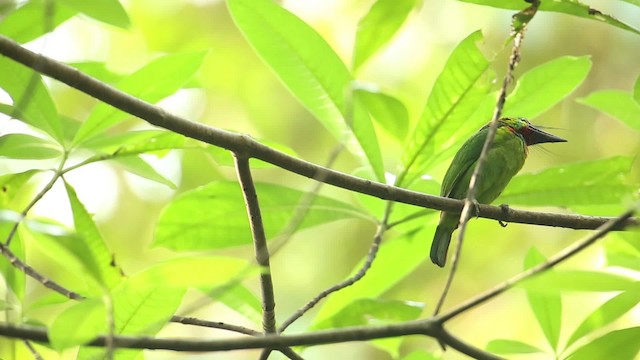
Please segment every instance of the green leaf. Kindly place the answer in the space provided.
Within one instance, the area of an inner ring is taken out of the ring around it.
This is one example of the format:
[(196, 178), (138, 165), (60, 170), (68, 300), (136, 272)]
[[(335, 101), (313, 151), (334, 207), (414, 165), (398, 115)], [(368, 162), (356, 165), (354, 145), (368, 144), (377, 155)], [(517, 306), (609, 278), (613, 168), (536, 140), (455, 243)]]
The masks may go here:
[(450, 56), (444, 68), (436, 80), (417, 126), (410, 139), (402, 157), (404, 168), (404, 177), (397, 185), (401, 185), (409, 183), (444, 158), (436, 155), (451, 147), (456, 140), (465, 139), (482, 124), (487, 122), (489, 118), (472, 116), (485, 100), (490, 88), (490, 80), (486, 75), (490, 64), (475, 44), (483, 39), (481, 32), (477, 31), (471, 34), (459, 44)]
[(82, 0), (60, 0), (69, 6), (98, 21), (118, 27), (126, 29), (130, 26), (130, 20), (125, 10), (118, 0), (94, 0), (90, 1)]
[(513, 178), (503, 193), (495, 202), (502, 203), (535, 206), (555, 206), (568, 207), (582, 205), (596, 205), (619, 204), (635, 191), (625, 178), (631, 169), (632, 159), (627, 157), (615, 157), (606, 159), (574, 163), (544, 170), (538, 173), (522, 174)]
[(520, 77), (513, 92), (508, 98), (503, 111), (504, 115), (520, 117), (533, 118), (547, 110), (560, 101), (577, 88), (585, 79), (591, 67), (591, 60), (586, 56), (580, 57), (564, 56), (531, 69)]
[[(549, 292), (543, 293), (527, 288), (526, 291), (528, 300), (532, 310), (548, 342), (552, 349), (557, 350), (561, 328), (562, 314), (562, 304), (560, 295), (556, 292)], [(527, 270), (546, 261), (546, 259), (536, 248), (532, 247), (528, 252), (524, 261), (524, 269)], [(543, 274), (553, 274), (552, 270), (548, 270)]]
[(178, 187), (173, 182), (161, 174), (148, 163), (139, 156), (128, 156), (124, 157), (117, 157), (111, 160), (123, 167), (127, 171), (141, 177), (167, 186), (172, 189), (176, 189)]
[[(196, 250), (221, 248), (246, 244), (250, 244), (252, 240), (247, 214), (240, 186), (234, 182), (214, 182), (197, 189), (183, 193), (165, 208), (158, 223), (154, 245), (167, 247), (176, 250)], [(293, 216), (304, 193), (287, 187), (271, 184), (257, 183), (256, 188), (262, 214), (262, 218), (267, 237), (271, 238), (283, 230)], [(305, 228), (351, 217), (364, 217), (356, 209), (345, 203), (323, 196), (318, 196), (310, 207), (306, 216), (299, 228)]]
[(21, 173), (11, 174), (0, 176), (0, 208), (5, 209), (13, 209), (12, 201), (22, 188), (24, 184), (28, 182), (34, 175), (40, 172), (39, 170), (29, 170)]
[(402, 25), (413, 8), (422, 1), (416, 0), (377, 0), (371, 7), (366, 15), (359, 21), (357, 30), (355, 43), (353, 68), (356, 70), (393, 37)]
[(271, 68), (290, 91), (323, 125), (338, 141), (347, 145), (350, 151), (357, 155), (363, 152), (380, 181), (384, 179), (384, 171), (378, 144), (370, 120), (357, 104), (349, 104), (352, 77), (345, 65), (325, 40), (312, 28), (300, 19), (271, 0), (228, 0), (227, 4), (235, 23), (259, 55)]
[(394, 97), (378, 91), (366, 89), (356, 89), (354, 92), (354, 97), (363, 104), (373, 117), (383, 128), (397, 139), (403, 141), (407, 135), (409, 123), (409, 114), (404, 104)]
[(8, 93), (13, 100), (14, 106), (19, 114), (21, 119), (30, 125), (50, 135), (55, 139), (62, 143), (63, 133), (55, 106), (47, 88), (42, 80), (41, 76), (30, 69), (5, 57), (0, 57), (0, 87)]
[(635, 84), (634, 85), (633, 94), (634, 100), (638, 103), (640, 103), (640, 75), (636, 80)]
[(25, 134), (8, 134), (0, 137), (0, 157), (4, 157), (12, 159), (27, 159), (36, 160), (56, 158), (62, 154), (62, 150), (59, 145), (48, 140)]
[[(15, 295), (18, 301), (22, 303), (25, 298), (26, 278), (25, 272), (17, 268), (10, 263), (6, 256), (2, 256), (0, 259), (0, 273), (4, 279), (7, 288), (11, 290)], [(20, 234), (20, 230), (18, 230), (13, 237), (8, 248), (15, 256), (25, 262), (26, 260), (24, 243)], [(4, 234), (8, 234), (14, 224), (2, 222), (0, 225), (0, 234), (3, 234), (2, 241), (6, 243), (6, 238)]]
[(640, 271), (640, 245), (637, 241), (640, 232), (636, 229), (632, 229), (628, 232), (619, 232), (613, 235), (610, 235), (611, 239), (606, 244), (606, 254), (607, 264), (610, 266), (616, 266), (634, 270), (636, 271)]
[(432, 354), (427, 352), (423, 350), (418, 350), (412, 352), (406, 356), (402, 357), (402, 360), (438, 360), (442, 358), (438, 357), (437, 357)]
[(571, 345), (576, 341), (588, 334), (596, 330), (600, 329), (614, 321), (637, 306), (640, 301), (640, 282), (636, 282), (634, 286), (628, 290), (623, 292), (607, 301), (599, 307), (586, 318), (584, 320), (573, 333), (567, 342), (567, 347)]
[[(115, 324), (115, 333), (123, 335), (154, 336), (166, 325), (178, 308), (186, 291), (180, 289), (155, 287), (151, 283), (141, 287), (142, 282), (134, 277), (128, 281), (124, 281), (114, 288), (111, 294), (114, 312), (112, 317)], [(104, 358), (105, 349), (92, 347), (81, 347), (77, 358), (84, 360)], [(141, 354), (142, 350), (117, 350), (115, 358), (119, 360), (135, 359)]]
[(177, 258), (165, 261), (154, 265), (144, 270), (137, 274), (131, 279), (131, 283), (141, 289), (146, 287), (153, 288), (181, 289), (194, 288), (206, 289), (210, 290), (226, 284), (231, 280), (240, 276), (239, 280), (252, 273), (248, 271), (250, 264), (241, 259), (216, 256), (188, 256), (190, 257)]
[(492, 353), (499, 354), (521, 354), (540, 353), (544, 352), (542, 350), (532, 345), (516, 340), (500, 339), (492, 340), (486, 345), (485, 350)]
[(587, 97), (578, 99), (577, 102), (587, 105), (603, 112), (615, 118), (624, 123), (632, 129), (640, 131), (640, 103), (630, 93), (619, 90), (602, 90), (591, 93)]
[[(640, 34), (640, 31), (618, 20), (611, 16), (591, 8), (591, 7), (576, 0), (562, 0), (546, 1), (542, 0), (538, 10), (562, 13), (606, 23), (613, 26), (638, 34)], [(459, 0), (459, 1), (489, 6), (506, 9), (521, 10), (529, 5), (520, 0)]]
[(107, 328), (106, 323), (106, 309), (104, 303), (99, 299), (88, 299), (74, 304), (66, 309), (56, 317), (48, 331), (49, 339), (53, 348), (58, 351), (74, 346), (85, 344), (89, 342), (99, 335), (106, 333)]
[[(325, 301), (314, 321), (314, 325), (325, 321), (356, 300), (366, 298), (375, 298), (379, 297), (410, 274), (425, 260), (424, 251), (425, 247), (424, 238), (427, 234), (432, 235), (433, 227), (425, 227), (421, 231), (386, 240), (381, 244), (374, 266), (369, 269), (366, 275), (361, 280), (350, 286), (332, 294)], [(361, 268), (363, 259), (354, 268), (350, 277)]]
[(559, 292), (602, 292), (623, 291), (633, 288), (635, 283), (633, 279), (616, 274), (599, 271), (579, 271), (563, 271), (545, 272), (545, 273), (523, 282), (517, 285), (531, 291), (551, 294)]
[(260, 301), (254, 293), (241, 284), (236, 285), (226, 289), (221, 293), (212, 290), (208, 287), (201, 289), (214, 300), (222, 302), (231, 309), (242, 315), (249, 320), (256, 324), (261, 324), (262, 318), (262, 306)]
[(123, 79), (122, 75), (113, 72), (107, 68), (106, 63), (102, 62), (94, 61), (86, 61), (82, 62), (66, 63), (69, 65), (84, 73), (102, 81), (111, 84), (115, 83)]
[[(62, 5), (58, 2), (52, 2), (49, 0), (33, 0), (25, 2), (23, 6), (12, 12), (0, 21), (0, 34), (4, 35), (20, 43), (26, 43), (54, 30), (59, 25), (75, 15), (77, 11), (66, 6)], [(50, 10), (46, 9), (50, 6)]]
[(595, 360), (608, 359), (614, 356), (616, 360), (635, 360), (640, 350), (640, 327), (633, 327), (624, 329), (612, 331), (588, 343), (576, 351), (567, 358), (569, 360)]
[[(123, 78), (117, 85), (117, 89), (148, 102), (154, 103), (176, 92), (195, 74), (200, 67), (207, 52), (198, 52), (167, 55), (152, 61), (144, 67), (132, 74)], [(105, 130), (130, 117), (130, 115), (103, 103), (98, 103), (76, 134), (73, 144), (78, 145), (90, 138), (99, 135)]]
[(80, 258), (94, 277), (97, 282), (103, 285), (107, 288), (111, 288), (117, 284), (122, 278), (120, 270), (113, 263), (113, 253), (109, 250), (96, 225), (93, 219), (79, 199), (73, 187), (65, 181), (65, 186), (73, 214), (74, 223), (77, 234), (82, 238), (80, 244), (79, 250), (71, 249), (79, 255), (84, 255)]
[(141, 154), (146, 153), (184, 148), (185, 144), (185, 137), (176, 133), (160, 130), (143, 130), (139, 131), (131, 131), (124, 133), (100, 136), (89, 140), (83, 144), (83, 146), (100, 154), (109, 155), (109, 157), (121, 157)]

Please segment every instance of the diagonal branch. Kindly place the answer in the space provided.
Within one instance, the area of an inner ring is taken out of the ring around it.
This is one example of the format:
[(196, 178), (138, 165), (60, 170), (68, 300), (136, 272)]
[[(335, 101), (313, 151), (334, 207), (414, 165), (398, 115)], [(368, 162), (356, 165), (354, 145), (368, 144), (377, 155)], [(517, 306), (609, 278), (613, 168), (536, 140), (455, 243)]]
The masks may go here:
[[(249, 157), (257, 158), (294, 173), (310, 178), (319, 178), (323, 182), (345, 189), (369, 195), (385, 200), (390, 200), (432, 209), (455, 212), (461, 212), (464, 201), (439, 197), (407, 190), (360, 178), (330, 169), (290, 156), (259, 143), (248, 136), (219, 129), (193, 122), (169, 113), (162, 109), (129, 95), (76, 70), (69, 66), (28, 50), (9, 38), (0, 35), (0, 53), (43, 74), (60, 81), (93, 97), (152, 124), (198, 140), (236, 152), (242, 153)], [(480, 204), (477, 216), (510, 222), (581, 229), (594, 229), (611, 219), (606, 217), (593, 217), (526, 211), (510, 209), (507, 213), (499, 207)], [(621, 230), (632, 225), (640, 225), (640, 220), (633, 218), (613, 230)]]

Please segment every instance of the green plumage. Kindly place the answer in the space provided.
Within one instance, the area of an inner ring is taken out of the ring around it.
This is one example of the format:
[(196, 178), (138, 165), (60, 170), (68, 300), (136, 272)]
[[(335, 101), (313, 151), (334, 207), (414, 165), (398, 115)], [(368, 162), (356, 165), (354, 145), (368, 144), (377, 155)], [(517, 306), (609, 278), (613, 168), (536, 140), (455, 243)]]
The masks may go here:
[[(483, 204), (489, 204), (499, 196), (511, 179), (522, 167), (527, 156), (527, 146), (545, 142), (561, 142), (565, 140), (537, 129), (524, 118), (501, 118), (499, 122), (495, 138), (489, 151), (476, 185), (476, 201)], [(470, 180), (488, 133), (488, 126), (485, 126), (464, 143), (454, 158), (444, 177), (441, 190), (441, 196), (457, 199), (463, 199), (467, 196)], [(441, 267), (445, 266), (447, 253), (453, 231), (458, 227), (460, 213), (443, 212), (435, 233), (430, 253), (431, 261)]]

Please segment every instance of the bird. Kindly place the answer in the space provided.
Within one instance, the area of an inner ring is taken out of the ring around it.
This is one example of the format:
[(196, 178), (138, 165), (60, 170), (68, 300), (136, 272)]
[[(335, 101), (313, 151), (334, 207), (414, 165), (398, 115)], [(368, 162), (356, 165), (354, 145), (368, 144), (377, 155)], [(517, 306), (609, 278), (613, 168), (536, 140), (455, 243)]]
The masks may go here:
[[(528, 153), (528, 146), (544, 143), (566, 142), (567, 140), (541, 130), (533, 125), (524, 117), (504, 117), (499, 119), (494, 140), (489, 149), (481, 172), (476, 182), (476, 190), (475, 201), (482, 204), (489, 204), (495, 200), (507, 186), (512, 177), (516, 175), (523, 166)], [(488, 133), (490, 124), (487, 124), (464, 143), (454, 157), (443, 179), (440, 196), (456, 199), (466, 199), (468, 192), (470, 179), (474, 171)], [(430, 257), (433, 263), (441, 267), (445, 266), (449, 245), (453, 232), (458, 228), (460, 212), (442, 212), (436, 229), (430, 251)]]

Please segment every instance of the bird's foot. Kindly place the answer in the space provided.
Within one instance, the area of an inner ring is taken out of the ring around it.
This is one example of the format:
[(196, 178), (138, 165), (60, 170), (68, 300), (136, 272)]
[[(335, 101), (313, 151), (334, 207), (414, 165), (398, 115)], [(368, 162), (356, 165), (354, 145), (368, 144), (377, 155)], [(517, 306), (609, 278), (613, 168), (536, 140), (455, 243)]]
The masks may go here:
[[(506, 218), (507, 215), (508, 217), (509, 212), (509, 208), (508, 204), (502, 204), (498, 206), (502, 209), (502, 211)], [(503, 227), (505, 227), (509, 224), (501, 220), (498, 220), (499, 224)]]

